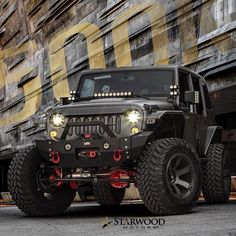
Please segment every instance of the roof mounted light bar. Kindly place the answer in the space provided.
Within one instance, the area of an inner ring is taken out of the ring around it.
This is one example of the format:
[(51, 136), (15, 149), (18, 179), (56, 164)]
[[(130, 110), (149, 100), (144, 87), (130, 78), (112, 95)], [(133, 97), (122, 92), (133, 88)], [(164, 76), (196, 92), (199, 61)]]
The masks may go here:
[(133, 95), (133, 93), (131, 92), (115, 92), (111, 93), (93, 93), (95, 94), (92, 96), (97, 97), (99, 98), (100, 97), (125, 97), (129, 96), (128, 97)]

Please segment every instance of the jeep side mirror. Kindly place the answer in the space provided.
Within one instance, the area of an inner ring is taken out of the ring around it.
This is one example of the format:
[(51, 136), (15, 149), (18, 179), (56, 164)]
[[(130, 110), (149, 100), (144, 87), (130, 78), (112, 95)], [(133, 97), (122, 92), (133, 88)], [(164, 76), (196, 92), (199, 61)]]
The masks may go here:
[(199, 91), (186, 91), (185, 94), (185, 101), (186, 103), (195, 104), (199, 104)]

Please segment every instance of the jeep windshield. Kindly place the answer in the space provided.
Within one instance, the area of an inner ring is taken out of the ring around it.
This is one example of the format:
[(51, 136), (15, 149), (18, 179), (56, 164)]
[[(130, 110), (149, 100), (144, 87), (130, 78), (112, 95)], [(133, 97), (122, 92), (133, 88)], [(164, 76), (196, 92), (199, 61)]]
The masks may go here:
[(169, 70), (160, 69), (162, 70), (146, 70), (124, 71), (118, 71), (92, 74), (84, 75), (81, 80), (79, 91), (81, 98), (88, 98), (92, 97), (97, 93), (108, 93), (127, 92), (131, 92), (138, 96), (143, 97), (168, 97), (170, 92), (170, 85), (175, 84), (174, 77), (174, 71)]

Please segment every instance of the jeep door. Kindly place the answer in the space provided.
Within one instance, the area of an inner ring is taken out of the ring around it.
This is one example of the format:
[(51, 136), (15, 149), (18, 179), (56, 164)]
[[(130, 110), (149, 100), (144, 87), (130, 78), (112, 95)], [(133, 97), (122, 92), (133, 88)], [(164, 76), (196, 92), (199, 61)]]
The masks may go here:
[(195, 131), (197, 130), (196, 121), (196, 115), (193, 111), (193, 106), (186, 102), (185, 99), (185, 92), (187, 91), (191, 91), (193, 86), (192, 87), (191, 77), (190, 73), (187, 71), (179, 69), (178, 71), (179, 87), (179, 102), (178, 100), (180, 110), (184, 111), (185, 117), (185, 125), (184, 129), (183, 138), (184, 139), (188, 142), (195, 148), (196, 148), (197, 142), (197, 134)]
[(191, 74), (192, 87), (193, 91), (199, 91), (199, 104), (194, 105), (194, 112), (196, 116), (196, 123), (197, 143), (197, 147), (196, 149), (200, 156), (201, 155), (204, 153), (204, 148), (206, 139), (207, 127), (208, 126), (207, 121), (207, 116), (205, 100), (203, 88), (203, 79), (195, 74)]

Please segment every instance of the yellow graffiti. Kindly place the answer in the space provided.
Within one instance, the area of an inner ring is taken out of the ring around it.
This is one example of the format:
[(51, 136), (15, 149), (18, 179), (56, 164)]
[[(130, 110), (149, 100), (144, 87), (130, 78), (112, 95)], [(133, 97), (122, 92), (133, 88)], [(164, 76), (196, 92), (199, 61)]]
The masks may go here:
[(4, 60), (0, 60), (0, 88), (1, 90), (4, 86), (5, 88), (5, 65), (3, 61)]
[(182, 0), (176, 2), (177, 6), (177, 16), (179, 20), (179, 25), (180, 37), (182, 56), (182, 64), (190, 64), (197, 60), (198, 56), (198, 51), (196, 43), (197, 43), (196, 27), (195, 27), (192, 9), (192, 1), (190, 0)]
[[(135, 35), (130, 35), (129, 28), (130, 19), (139, 15), (147, 14), (150, 23), (151, 31), (154, 57), (153, 62), (154, 65), (169, 63), (171, 44), (168, 34), (168, 29), (167, 15), (171, 12), (169, 8), (165, 8), (166, 4), (158, 2), (155, 0), (146, 0), (125, 10), (119, 15), (114, 20), (111, 24), (112, 37), (114, 49), (116, 65), (117, 67), (132, 66), (132, 61), (130, 39)], [(217, 29), (217, 21), (214, 19), (212, 11), (216, 4), (214, 0), (202, 1), (199, 17), (198, 27), (195, 23), (193, 5), (193, 1), (189, 0), (175, 0), (175, 6), (177, 23), (179, 31), (178, 38), (180, 48), (176, 54), (181, 54), (182, 64), (187, 65), (200, 60), (197, 42), (203, 35), (204, 47), (214, 46), (212, 50), (218, 50), (221, 54), (231, 49), (232, 45), (230, 32), (218, 35), (213, 35)], [(105, 68), (104, 44), (101, 31), (95, 24), (84, 22), (73, 26), (57, 33), (49, 43), (49, 60), (53, 92), (56, 99), (69, 95), (68, 70), (66, 63), (65, 50), (66, 45), (71, 39), (79, 34), (83, 34), (86, 39), (88, 57), (90, 69)], [(33, 40), (11, 48), (0, 50), (0, 89), (10, 86), (14, 86), (20, 81), (22, 77), (31, 72), (33, 68), (19, 69), (15, 69), (9, 72), (4, 60), (26, 51), (29, 58), (37, 51), (37, 44)], [(41, 104), (42, 98), (42, 89), (40, 77), (38, 76), (23, 86), (24, 98), (24, 106), (19, 112), (12, 114), (8, 117), (2, 115), (0, 122), (0, 126), (10, 125), (27, 119), (36, 113)], [(8, 98), (15, 97), (21, 88), (9, 95), (8, 93)], [(199, 35), (196, 34), (197, 30), (199, 30)], [(205, 58), (208, 55), (203, 53)], [(213, 53), (209, 49), (209, 54)]]
[(232, 42), (230, 33), (226, 33), (228, 34), (221, 35), (217, 37), (212, 40), (213, 45), (217, 48), (220, 53), (223, 53), (229, 51), (232, 47)]
[(132, 61), (131, 57), (129, 41), (128, 22), (126, 22), (116, 27), (113, 31), (113, 39), (115, 55), (116, 62), (116, 66), (119, 67), (129, 66), (132, 65)]
[(96, 25), (89, 23), (82, 23), (71, 27), (71, 28), (59, 33), (51, 42), (49, 46), (49, 54), (51, 73), (51, 78), (53, 85), (53, 90), (55, 98), (59, 101), (61, 97), (68, 96), (69, 94), (69, 87), (67, 79), (66, 81), (67, 75), (66, 75), (67, 71), (65, 58), (64, 47), (65, 42), (70, 38), (80, 33), (86, 37), (87, 43), (87, 47), (90, 69), (101, 68), (105, 68), (105, 63), (103, 43), (101, 37), (95, 38), (100, 33), (99, 29)]
[(168, 64), (169, 62), (169, 48), (168, 41), (169, 43), (168, 34), (166, 20), (165, 14), (166, 14), (165, 10), (162, 6), (161, 4), (156, 3), (151, 6), (144, 11), (149, 15), (152, 31), (152, 37), (154, 52), (155, 57), (154, 59), (154, 63), (155, 65), (162, 64)]
[(168, 37), (167, 28), (165, 22), (165, 11), (161, 4), (157, 3), (153, 0), (149, 0), (139, 4), (135, 5), (131, 8), (125, 11), (117, 17), (114, 21), (112, 25), (112, 32), (116, 63), (116, 67), (121, 67), (128, 66), (132, 65), (131, 50), (129, 39), (130, 39), (128, 23), (128, 20), (135, 15), (142, 12), (148, 14), (150, 20), (150, 24), (152, 29), (152, 36), (154, 51), (155, 55), (154, 64), (168, 64), (169, 51), (168, 48)]
[[(5, 74), (7, 74), (7, 70), (6, 65), (4, 61), (6, 59), (14, 56), (21, 53), (27, 52), (29, 56), (34, 54), (33, 53), (36, 51), (37, 46), (36, 42), (33, 40), (31, 41), (27, 41), (27, 42), (17, 46), (1, 50), (0, 51), (0, 89), (5, 86), (8, 82), (5, 77)], [(10, 72), (9, 73), (10, 75)]]
[[(41, 105), (42, 95), (41, 84), (41, 80), (39, 76), (38, 76), (32, 80), (24, 85), (23, 84), (24, 100), (24, 106), (20, 111), (10, 115), (6, 117), (1, 117), (0, 122), (0, 127), (5, 126), (24, 121), (36, 113)], [(11, 57), (23, 52), (27, 52), (28, 55), (33, 54), (37, 46), (33, 40), (18, 46), (7, 49), (1, 51), (0, 56), (0, 66), (1, 72), (0, 85), (0, 89), (5, 86), (9, 86), (16, 85), (21, 79), (21, 78), (29, 73), (34, 69), (31, 68), (21, 68), (17, 70), (16, 69), (11, 72), (7, 73), (7, 69), (5, 64), (4, 59)], [(11, 94), (11, 98), (15, 96), (15, 94)]]
[[(31, 116), (35, 114), (38, 110), (41, 104), (42, 97), (41, 84), (41, 80), (39, 76), (38, 76), (32, 80), (24, 85), (23, 87), (25, 102), (24, 107), (18, 112), (14, 113), (14, 114), (7, 117), (1, 117), (0, 122), (0, 127), (9, 125), (23, 121), (27, 119)], [(32, 69), (28, 68), (30, 69), (24, 69), (20, 71), (18, 71), (14, 73), (9, 73), (6, 78), (7, 84), (13, 84), (19, 82), (20, 79), (24, 76), (32, 71)]]
[(212, 8), (214, 4), (215, 0), (208, 0), (210, 1), (206, 1), (203, 5), (202, 8), (200, 21), (201, 29), (201, 35), (199, 36), (205, 35), (217, 29), (217, 24), (211, 12)]

